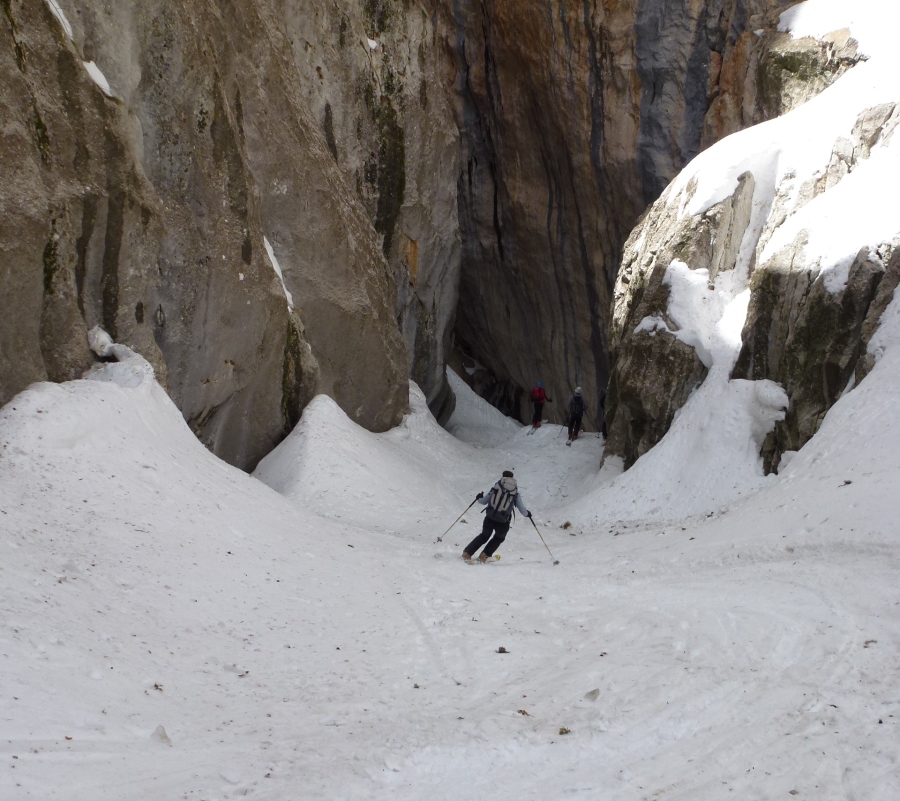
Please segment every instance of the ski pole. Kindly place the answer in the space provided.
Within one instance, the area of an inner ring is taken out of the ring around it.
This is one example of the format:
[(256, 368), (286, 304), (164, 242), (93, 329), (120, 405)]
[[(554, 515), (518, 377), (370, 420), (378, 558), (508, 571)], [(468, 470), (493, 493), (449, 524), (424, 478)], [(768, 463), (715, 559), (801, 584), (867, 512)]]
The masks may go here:
[(559, 561), (554, 558), (552, 553), (544, 540), (542, 535), (532, 517), (529, 517), (532, 523), (542, 542), (545, 546), (550, 554), (552, 559), (554, 559), (553, 564), (558, 566)]
[(477, 497), (463, 512), (454, 522), (442, 535), (437, 538), (436, 543), (442, 542), (442, 537), (446, 535), (453, 527), (471, 508), (478, 501)]

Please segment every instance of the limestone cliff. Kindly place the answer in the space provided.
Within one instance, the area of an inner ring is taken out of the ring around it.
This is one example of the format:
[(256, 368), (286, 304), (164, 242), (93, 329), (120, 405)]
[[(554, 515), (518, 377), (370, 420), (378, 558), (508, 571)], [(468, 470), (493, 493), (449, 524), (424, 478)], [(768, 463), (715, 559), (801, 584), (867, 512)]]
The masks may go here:
[(452, 410), (452, 397), (443, 370), (455, 315), (459, 275), (459, 230), (456, 195), (460, 156), (458, 130), (451, 101), (453, 81), (452, 64), (444, 43), (444, 18), (434, 6), (391, 0), (323, 3), (319, 0), (279, 0), (273, 6), (286, 27), (299, 77), (298, 89), (322, 132), (334, 163), (362, 203), (381, 242), (396, 284), (396, 318), (408, 349), (410, 377), (420, 385), (438, 419), (446, 419)]
[[(621, 252), (641, 214), (689, 159), (726, 135), (784, 113), (834, 81), (858, 60), (847, 32), (806, 40), (775, 32), (777, 15), (790, 0), (691, 0), (664, 4), (640, 0), (364, 0), (194, 0), (131, 2), (104, 0), (3, 0), (0, 102), (4, 116), (0, 286), (6, 312), (0, 319), (0, 403), (34, 380), (76, 378), (91, 362), (85, 332), (97, 323), (148, 359), (198, 436), (225, 459), (249, 468), (291, 428), (314, 392), (330, 394), (355, 421), (377, 431), (397, 423), (407, 404), (407, 376), (419, 382), (439, 420), (453, 408), (443, 366), (451, 356), (476, 366), (479, 391), (512, 416), (522, 416), (522, 392), (540, 378), (556, 402), (545, 411), (560, 420), (563, 400), (577, 383), (584, 386), (591, 425), (612, 368), (610, 400), (611, 449), (631, 462), (656, 442), (708, 366), (666, 323), (666, 259), (730, 270), (749, 220), (748, 199), (758, 188), (751, 176), (689, 223), (657, 206)], [(763, 360), (751, 334), (738, 369), (777, 378), (776, 360)], [(835, 148), (833, 175), (851, 172), (860, 149)], [(776, 324), (783, 312), (755, 300), (751, 318)], [(798, 436), (779, 432), (772, 453), (794, 446)], [(631, 334), (646, 319), (662, 320), (660, 325)], [(861, 121), (859, 143), (873, 135)], [(884, 300), (870, 280), (875, 305)]]
[[(222, 457), (249, 468), (289, 430), (314, 391), (330, 393), (356, 421), (378, 431), (397, 423), (406, 406), (407, 357), (395, 320), (395, 285), (364, 207), (332, 158), (319, 121), (313, 118), (299, 89), (292, 48), (284, 21), (266, 0), (116, 3), (99, 0), (7, 0), (0, 16), (4, 181), (0, 186), (0, 290), (5, 301), (0, 327), (0, 402), (37, 380), (74, 378), (91, 362), (85, 331), (96, 323), (149, 359), (197, 435)], [(272, 260), (282, 263), (292, 308)]]

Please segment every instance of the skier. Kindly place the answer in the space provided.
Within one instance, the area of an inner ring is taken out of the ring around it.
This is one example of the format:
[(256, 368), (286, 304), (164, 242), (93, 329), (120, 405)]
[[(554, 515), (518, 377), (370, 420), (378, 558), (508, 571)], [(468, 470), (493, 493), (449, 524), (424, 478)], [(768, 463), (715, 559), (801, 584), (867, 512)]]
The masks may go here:
[(576, 387), (574, 394), (570, 397), (567, 405), (568, 415), (568, 437), (567, 446), (571, 446), (572, 442), (576, 439), (580, 430), (585, 409), (585, 404), (582, 395), (582, 387)]
[(540, 428), (542, 420), (542, 413), (545, 402), (552, 403), (552, 399), (548, 398), (544, 389), (541, 381), (538, 381), (531, 392), (531, 398), (534, 410), (532, 421), (532, 425), (533, 429)]
[(482, 531), (466, 547), (462, 555), (463, 560), (469, 561), (482, 545), (487, 544), (478, 559), (483, 563), (489, 559), (504, 541), (509, 529), (514, 505), (526, 517), (531, 518), (531, 513), (524, 505), (515, 480), (512, 471), (504, 470), (501, 478), (487, 493), (479, 492), (475, 499), (486, 506), (485, 515)]

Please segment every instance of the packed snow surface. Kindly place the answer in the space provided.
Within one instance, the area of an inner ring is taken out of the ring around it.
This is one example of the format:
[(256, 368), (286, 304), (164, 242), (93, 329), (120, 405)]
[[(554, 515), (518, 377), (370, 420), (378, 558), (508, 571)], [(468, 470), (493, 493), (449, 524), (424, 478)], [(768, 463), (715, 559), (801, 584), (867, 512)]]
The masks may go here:
[[(492, 446), (467, 444), (438, 427), (414, 388), (411, 413), (400, 428), (377, 436), (357, 428), (328, 398), (315, 399), (295, 431), (256, 472), (284, 495), (219, 461), (200, 445), (138, 357), (124, 349), (80, 382), (34, 385), (0, 411), (0, 763), (0, 798), (98, 801), (154, 798), (491, 799), (780, 797), (895, 799), (900, 787), (900, 622), (895, 488), (900, 477), (900, 430), (894, 413), (900, 355), (889, 339), (872, 374), (834, 408), (820, 433), (770, 487), (707, 518), (639, 524), (632, 509), (613, 510), (591, 526), (569, 525), (571, 505), (599, 480), (600, 439), (586, 434), (567, 449), (555, 425), (530, 433), (497, 420)], [(436, 538), (505, 468), (512, 468), (554, 559), (526, 520), (515, 521), (498, 561), (469, 567), (457, 557), (482, 520), (473, 509), (437, 545)], [(461, 392), (460, 419), (476, 420), (483, 439), (492, 413)], [(649, 510), (656, 500), (658, 476), (648, 475), (640, 502)], [(94, 336), (96, 348), (119, 348)]]

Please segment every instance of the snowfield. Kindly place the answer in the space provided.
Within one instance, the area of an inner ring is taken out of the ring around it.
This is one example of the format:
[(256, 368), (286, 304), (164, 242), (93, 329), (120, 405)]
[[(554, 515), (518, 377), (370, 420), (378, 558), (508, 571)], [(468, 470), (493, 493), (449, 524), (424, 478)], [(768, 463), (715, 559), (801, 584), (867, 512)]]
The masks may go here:
[[(35, 385), (0, 411), (0, 665), (0, 798), (90, 800), (164, 798), (481, 799), (781, 797), (896, 799), (900, 788), (900, 605), (896, 491), (900, 452), (895, 396), (900, 380), (899, 349), (885, 343), (874, 372), (832, 410), (822, 431), (770, 487), (708, 518), (653, 524), (619, 515), (564, 529), (570, 507), (598, 477), (601, 440), (588, 434), (566, 449), (556, 427), (513, 431), (501, 445), (479, 448), (454, 439), (432, 421), (416, 391), (404, 426), (380, 436), (359, 430), (325, 397), (310, 406), (300, 426), (256, 471), (286, 495), (220, 462), (196, 441), (158, 384), (128, 362), (101, 366), (87, 381)], [(471, 512), (437, 545), (437, 536), (505, 467), (512, 467), (559, 567), (524, 520), (515, 523), (497, 561), (470, 567), (456, 557), (482, 519)], [(460, 419), (490, 417), (474, 394), (459, 392)], [(896, 343), (900, 302), (882, 339)], [(655, 487), (648, 478), (644, 502), (652, 504)]]
[[(403, 425), (382, 435), (363, 431), (324, 395), (311, 402), (293, 433), (248, 476), (218, 460), (196, 440), (142, 358), (94, 334), (93, 347), (120, 360), (96, 366), (79, 382), (35, 384), (0, 410), (0, 800), (104, 801), (266, 799), (490, 801), (787, 799), (895, 801), (900, 797), (900, 418), (900, 297), (895, 297), (872, 344), (876, 368), (829, 412), (821, 430), (778, 476), (762, 477), (755, 445), (781, 411), (783, 392), (767, 382), (728, 382), (744, 288), (735, 284), (710, 320), (700, 319), (697, 289), (676, 268), (671, 279), (684, 326), (707, 351), (713, 368), (663, 441), (625, 474), (591, 433), (567, 448), (559, 427), (547, 425), (532, 434), (485, 405), (456, 375), (449, 376), (459, 403), (445, 431), (436, 424), (415, 386)], [(457, 557), (482, 524), (474, 507), (437, 543), (438, 536), (506, 469), (512, 469), (553, 557), (527, 520), (516, 520), (496, 562), (470, 566)], [(794, 120), (823, 113), (824, 97), (883, 97), (886, 85), (874, 67), (889, 49), (871, 21), (875, 3), (853, 5), (876, 56), (844, 76)], [(894, 189), (897, 144), (882, 146), (859, 185)], [(830, 230), (810, 239), (822, 270), (838, 270), (849, 243)], [(783, 20), (800, 32), (828, 25), (835, 1), (815, 0)], [(719, 169), (695, 196), (710, 203), (731, 185)], [(803, 154), (793, 139), (762, 166), (776, 170)], [(882, 236), (891, 222), (883, 215), (858, 236)]]

